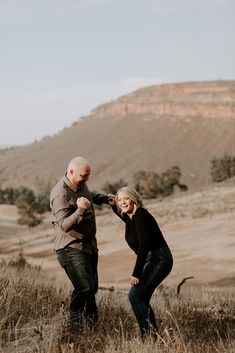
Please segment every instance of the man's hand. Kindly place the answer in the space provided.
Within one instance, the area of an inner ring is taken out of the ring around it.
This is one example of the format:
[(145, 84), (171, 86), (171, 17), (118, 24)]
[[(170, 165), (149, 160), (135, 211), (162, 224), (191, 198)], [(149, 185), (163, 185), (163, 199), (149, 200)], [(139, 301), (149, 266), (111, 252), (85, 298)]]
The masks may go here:
[(139, 284), (139, 278), (138, 278), (131, 276), (130, 282), (132, 286), (134, 286), (138, 284)]
[(77, 206), (82, 208), (86, 209), (90, 208), (91, 203), (90, 202), (87, 198), (83, 197), (81, 197), (77, 199)]

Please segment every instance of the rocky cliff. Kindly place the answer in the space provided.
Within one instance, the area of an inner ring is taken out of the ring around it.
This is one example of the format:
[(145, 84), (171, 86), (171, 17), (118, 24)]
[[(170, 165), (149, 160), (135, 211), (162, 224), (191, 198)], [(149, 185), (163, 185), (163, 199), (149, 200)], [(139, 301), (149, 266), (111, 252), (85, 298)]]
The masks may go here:
[(124, 116), (130, 114), (153, 114), (157, 117), (164, 116), (197, 117), (197, 116), (209, 118), (223, 117), (226, 118), (235, 118), (235, 89), (234, 82), (217, 81), (217, 82), (169, 84), (164, 84), (141, 89), (137, 91), (121, 97), (115, 101), (100, 106), (92, 111), (92, 116), (119, 115)]

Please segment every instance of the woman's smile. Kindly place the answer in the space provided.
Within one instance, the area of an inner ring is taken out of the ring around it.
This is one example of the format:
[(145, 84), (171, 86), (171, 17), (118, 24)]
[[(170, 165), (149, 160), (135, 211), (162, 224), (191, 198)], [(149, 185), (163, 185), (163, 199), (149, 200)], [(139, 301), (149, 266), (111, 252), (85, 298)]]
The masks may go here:
[(129, 198), (125, 193), (120, 192), (118, 195), (118, 205), (122, 212), (125, 213), (132, 214), (134, 210), (134, 201)]

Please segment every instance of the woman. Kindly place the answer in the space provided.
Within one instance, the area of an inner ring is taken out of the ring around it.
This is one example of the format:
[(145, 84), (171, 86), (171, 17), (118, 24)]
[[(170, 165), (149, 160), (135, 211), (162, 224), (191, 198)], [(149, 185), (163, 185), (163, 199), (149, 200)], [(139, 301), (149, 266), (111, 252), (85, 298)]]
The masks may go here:
[(155, 315), (151, 307), (150, 302), (151, 297), (154, 291), (170, 272), (173, 264), (173, 259), (169, 248), (155, 219), (143, 206), (142, 199), (136, 190), (127, 186), (120, 188), (117, 192), (116, 197), (111, 203), (113, 210), (126, 224), (125, 233), (125, 238), (129, 246), (137, 255), (136, 261), (130, 281), (132, 286), (129, 292), (129, 299), (140, 329), (142, 338), (148, 334), (156, 335), (157, 331), (157, 325)]

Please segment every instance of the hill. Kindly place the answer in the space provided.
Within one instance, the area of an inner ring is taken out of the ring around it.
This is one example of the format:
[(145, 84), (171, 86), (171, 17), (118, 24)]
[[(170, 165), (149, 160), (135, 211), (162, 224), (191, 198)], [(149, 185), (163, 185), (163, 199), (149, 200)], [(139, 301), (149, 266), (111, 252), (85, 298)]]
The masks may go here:
[(68, 162), (72, 158), (77, 155), (83, 155), (90, 161), (92, 168), (92, 175), (90, 179), (90, 188), (99, 189), (106, 181), (113, 182), (121, 178), (129, 182), (134, 173), (140, 170), (150, 170), (160, 173), (175, 165), (180, 167), (182, 174), (182, 182), (194, 189), (210, 183), (210, 163), (213, 157), (218, 157), (227, 154), (234, 155), (235, 145), (235, 81), (216, 81), (212, 82), (199, 82), (157, 85), (140, 89), (94, 109), (89, 116), (81, 118), (70, 127), (65, 129), (57, 134), (26, 146), (0, 150), (0, 182), (2, 187), (24, 185), (38, 189), (44, 186), (53, 184), (63, 175)]

